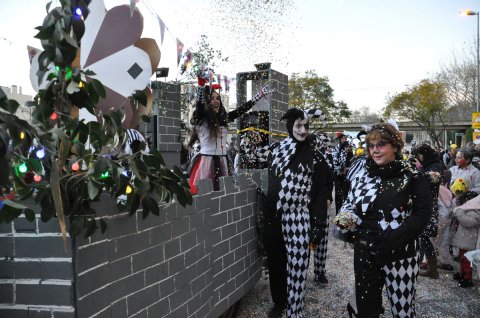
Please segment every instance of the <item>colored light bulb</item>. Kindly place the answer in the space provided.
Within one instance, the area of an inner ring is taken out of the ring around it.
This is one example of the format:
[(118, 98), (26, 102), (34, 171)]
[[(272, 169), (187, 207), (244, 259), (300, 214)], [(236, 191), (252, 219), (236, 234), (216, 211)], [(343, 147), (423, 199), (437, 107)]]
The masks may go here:
[(58, 117), (57, 113), (55, 111), (50, 117), (51, 120), (55, 121)]
[(129, 194), (133, 192), (133, 188), (129, 185), (127, 185), (125, 191), (126, 194)]
[(71, 167), (72, 171), (78, 171), (80, 167), (78, 162), (77, 161), (73, 163)]
[(19, 169), (18, 167), (19, 172), (23, 173), (27, 172), (27, 167), (26, 163), (22, 163), (19, 167)]
[(43, 178), (39, 175), (35, 175), (34, 177), (34, 181), (36, 182), (40, 182), (42, 179)]
[(108, 178), (109, 174), (109, 173), (110, 172), (106, 171), (104, 173), (100, 175), (100, 179), (104, 179)]
[(38, 159), (43, 159), (45, 156), (45, 150), (44, 148), (40, 148), (42, 149), (38, 149), (36, 152), (36, 155)]
[(74, 11), (74, 12), (77, 17), (81, 17), (83, 14), (83, 13), (80, 7), (76, 7)]
[(22, 130), (20, 133), (20, 139), (23, 140), (25, 138), (25, 134)]

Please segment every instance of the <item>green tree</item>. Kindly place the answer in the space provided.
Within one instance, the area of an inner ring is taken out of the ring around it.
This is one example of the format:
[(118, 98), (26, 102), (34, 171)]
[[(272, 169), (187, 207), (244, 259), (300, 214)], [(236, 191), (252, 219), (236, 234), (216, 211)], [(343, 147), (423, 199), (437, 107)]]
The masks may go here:
[(447, 125), (445, 119), (448, 109), (448, 102), (445, 87), (441, 82), (425, 79), (405, 91), (389, 97), (387, 105), (383, 111), (383, 116), (387, 118), (394, 118), (400, 120), (410, 120), (419, 125), (421, 129), (427, 133), (436, 147), (441, 146), (440, 137), (445, 130)]
[[(105, 87), (97, 80), (85, 81), (85, 75), (95, 75), (90, 71), (72, 67), (83, 33), (83, 19), (76, 18), (72, 13), (74, 8), (72, 2), (85, 8), (88, 0), (61, 0), (61, 8), (49, 10), (51, 2), (47, 6), (47, 15), (36, 37), (41, 40), (44, 51), (39, 57), (40, 75), (48, 73), (49, 85), (39, 92), (28, 106), (32, 107), (33, 125), (16, 117), (15, 112), (19, 106), (18, 102), (11, 100), (0, 90), (0, 168), (9, 162), (11, 169), (0, 169), (0, 194), (4, 192), (9, 195), (0, 208), (0, 223), (9, 223), (23, 213), (29, 221), (35, 220), (34, 212), (20, 201), (33, 197), (41, 211), (41, 219), (45, 222), (57, 216), (64, 238), (66, 234), (66, 221), (70, 222), (70, 233), (73, 237), (83, 230), (86, 237), (91, 235), (99, 228), (104, 232), (108, 223), (98, 217), (89, 202), (99, 200), (102, 193), (108, 192), (115, 198), (125, 195), (127, 200), (118, 200), (120, 209), (134, 214), (141, 205), (144, 219), (149, 213), (159, 214), (159, 203), (170, 203), (174, 197), (183, 205), (190, 204), (192, 199), (188, 184), (179, 168), (175, 167), (172, 171), (167, 168), (160, 153), (155, 150), (149, 153), (139, 151), (127, 157), (120, 149), (127, 137), (121, 123), (123, 115), (120, 110), (103, 116), (102, 122), (85, 122), (72, 115), (77, 105), (94, 114), (98, 100), (106, 96)], [(145, 105), (145, 94), (136, 91), (132, 99)], [(51, 64), (55, 66), (53, 72), (48, 70)], [(117, 150), (117, 156), (108, 155)], [(34, 179), (40, 175), (43, 179)]]
[(304, 76), (302, 76), (298, 73), (293, 73), (289, 81), (289, 104), (291, 107), (295, 107), (303, 109), (312, 108), (318, 108), (322, 110), (330, 121), (343, 122), (351, 116), (351, 112), (347, 104), (343, 101), (334, 102), (333, 94), (334, 90), (330, 87), (328, 77), (319, 77), (314, 70), (307, 70)]
[(228, 57), (224, 57), (222, 51), (213, 48), (209, 42), (207, 35), (201, 35), (200, 38), (193, 47), (189, 48), (186, 53), (184, 53), (183, 58), (186, 59), (189, 54), (191, 59), (189, 67), (182, 63), (180, 77), (171, 82), (174, 84), (182, 85), (180, 104), (181, 108), (181, 125), (182, 137), (191, 133), (188, 123), (190, 111), (194, 104), (195, 100), (195, 90), (189, 89), (186, 87), (193, 86), (197, 81), (197, 74), (203, 70), (208, 69), (214, 70), (218, 63), (224, 63), (228, 62)]

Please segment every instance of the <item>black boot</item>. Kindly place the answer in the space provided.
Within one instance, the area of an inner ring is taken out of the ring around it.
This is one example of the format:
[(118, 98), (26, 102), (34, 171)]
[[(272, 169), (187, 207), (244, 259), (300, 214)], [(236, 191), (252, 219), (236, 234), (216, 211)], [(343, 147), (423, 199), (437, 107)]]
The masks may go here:
[(348, 315), (349, 315), (349, 318), (358, 317), (358, 316), (355, 310), (351, 305), (350, 303), (347, 303), (347, 307), (346, 307)]

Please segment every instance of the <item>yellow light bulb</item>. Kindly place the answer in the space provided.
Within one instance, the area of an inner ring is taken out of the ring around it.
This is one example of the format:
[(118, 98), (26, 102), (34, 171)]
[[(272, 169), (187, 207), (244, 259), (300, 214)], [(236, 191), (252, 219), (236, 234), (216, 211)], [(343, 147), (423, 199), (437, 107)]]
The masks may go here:
[(20, 133), (20, 139), (23, 140), (25, 138), (25, 134), (22, 130)]
[(125, 191), (126, 194), (129, 194), (133, 192), (133, 188), (129, 185), (127, 185)]

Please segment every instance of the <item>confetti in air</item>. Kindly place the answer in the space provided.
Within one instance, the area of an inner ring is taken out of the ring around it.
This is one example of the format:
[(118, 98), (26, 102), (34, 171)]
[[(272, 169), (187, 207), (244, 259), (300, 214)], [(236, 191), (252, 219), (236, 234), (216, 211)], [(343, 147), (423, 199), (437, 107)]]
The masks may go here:
[(248, 70), (256, 63), (268, 61), (279, 69), (289, 58), (288, 48), (292, 45), (291, 40), (295, 39), (294, 33), (298, 23), (294, 17), (295, 5), (293, 0), (278, 0), (274, 1), (262, 0), (223, 0), (220, 6), (218, 1), (211, 1), (212, 13), (212, 19), (215, 23), (217, 40), (224, 44), (221, 49), (230, 59), (230, 63), (236, 66), (236, 72), (243, 69)]

